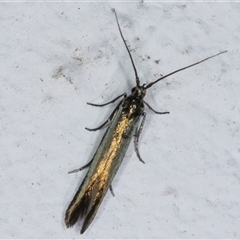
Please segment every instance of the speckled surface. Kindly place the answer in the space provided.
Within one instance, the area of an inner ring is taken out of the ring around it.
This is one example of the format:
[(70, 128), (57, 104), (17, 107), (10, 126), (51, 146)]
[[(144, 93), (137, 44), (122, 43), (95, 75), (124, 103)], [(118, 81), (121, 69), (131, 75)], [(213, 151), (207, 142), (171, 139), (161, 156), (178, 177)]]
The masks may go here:
[[(0, 181), (0, 236), (6, 238), (211, 238), (240, 238), (240, 147), (239, 143), (240, 109), (239, 53), (240, 35), (240, 5), (236, 3), (151, 3), (144, 2), (129, 3), (1, 3), (0, 66), (0, 160), (1, 164)], [(67, 230), (64, 224), (64, 213), (86, 171), (68, 175), (69, 171), (81, 166), (90, 160), (104, 132), (87, 132), (83, 127), (96, 127), (106, 119), (114, 107), (96, 108), (87, 106), (85, 102), (104, 103), (124, 92), (129, 92), (134, 85), (134, 73), (126, 51), (119, 35), (114, 16), (111, 10), (112, 6), (117, 10), (123, 33), (131, 50), (142, 83), (155, 80), (160, 76), (224, 50), (229, 52), (207, 62), (168, 78), (153, 87), (147, 93), (146, 101), (159, 111), (170, 111), (169, 115), (156, 115), (146, 109), (148, 114), (140, 142), (140, 152), (146, 164), (139, 163), (131, 143), (122, 165), (113, 182), (115, 197), (107, 194), (93, 223), (83, 236), (79, 235), (80, 225)]]

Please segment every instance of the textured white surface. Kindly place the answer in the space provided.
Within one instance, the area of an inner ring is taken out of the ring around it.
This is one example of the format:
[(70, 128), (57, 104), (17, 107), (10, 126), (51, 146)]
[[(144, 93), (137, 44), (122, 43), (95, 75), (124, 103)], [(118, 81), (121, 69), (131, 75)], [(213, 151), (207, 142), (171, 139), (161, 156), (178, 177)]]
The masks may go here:
[[(1, 164), (0, 185), (0, 236), (6, 238), (207, 238), (240, 238), (240, 147), (239, 143), (240, 109), (240, 85), (239, 81), (240, 7), (239, 3), (134, 3), (1, 3), (0, 66), (0, 160)], [(149, 90), (146, 101), (159, 111), (170, 110), (170, 115), (155, 115), (149, 111), (140, 142), (140, 150), (146, 164), (141, 164), (136, 157), (132, 143), (114, 181), (113, 186), (116, 197), (107, 194), (94, 221), (83, 236), (79, 235), (80, 225), (67, 230), (64, 224), (64, 213), (75, 191), (84, 177), (86, 171), (70, 175), (66, 172), (81, 166), (90, 160), (104, 131), (94, 133), (88, 132), (83, 127), (96, 127), (107, 118), (115, 105), (98, 108), (87, 106), (86, 102), (104, 103), (134, 86), (134, 73), (117, 28), (111, 7), (117, 10), (123, 33), (132, 50), (132, 54), (142, 83), (153, 81), (162, 75), (227, 49), (228, 53), (166, 79)]]

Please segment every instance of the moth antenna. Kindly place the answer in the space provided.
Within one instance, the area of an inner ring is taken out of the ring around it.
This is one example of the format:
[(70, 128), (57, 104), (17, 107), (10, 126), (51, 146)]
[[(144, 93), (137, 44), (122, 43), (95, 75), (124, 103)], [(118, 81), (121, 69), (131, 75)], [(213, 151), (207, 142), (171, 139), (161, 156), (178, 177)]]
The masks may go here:
[(219, 55), (227, 52), (227, 50), (225, 51), (223, 51), (219, 53), (206, 58), (202, 60), (187, 66), (174, 71), (158, 79), (157, 80), (150, 83), (146, 85), (145, 89), (149, 88), (153, 85), (162, 80), (176, 73), (191, 67), (199, 64), (207, 60), (217, 56)]
[(136, 68), (130, 52), (127, 45), (122, 33), (118, 19), (116, 11), (114, 8), (110, 9), (114, 12), (116, 19), (118, 27), (121, 37), (128, 52), (129, 56), (131, 60), (132, 65), (135, 73), (136, 81), (137, 86), (140, 86), (140, 83)]

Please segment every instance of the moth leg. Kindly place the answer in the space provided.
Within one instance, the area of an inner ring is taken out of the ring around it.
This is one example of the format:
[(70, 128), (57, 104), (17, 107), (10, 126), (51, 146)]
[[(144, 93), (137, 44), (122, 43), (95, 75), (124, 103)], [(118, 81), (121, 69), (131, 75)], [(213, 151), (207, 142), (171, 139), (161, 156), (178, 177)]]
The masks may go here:
[(167, 111), (165, 112), (159, 112), (155, 110), (145, 101), (144, 102), (148, 108), (154, 112), (154, 113), (159, 114), (168, 114), (171, 113)]
[(142, 131), (143, 127), (146, 117), (146, 113), (144, 111), (142, 121), (139, 128), (137, 130), (137, 127), (135, 133), (134, 137), (134, 141), (135, 151), (139, 160), (143, 163), (145, 164), (145, 163), (142, 159), (139, 153), (138, 145), (139, 141), (139, 137)]
[(110, 186), (110, 191), (113, 197), (115, 196), (112, 186), (111, 184)]
[(89, 105), (99, 107), (105, 106), (109, 104), (113, 103), (118, 99), (123, 96), (124, 96), (125, 99), (127, 95), (128, 94), (124, 93), (120, 95), (114, 99), (109, 102), (108, 102), (104, 104), (100, 104), (86, 103)]
[(69, 173), (75, 173), (84, 169), (90, 166), (93, 160), (93, 159), (90, 161), (85, 165), (80, 168), (73, 170), (67, 173), (71, 174)]
[(89, 128), (85, 127), (86, 130), (90, 131), (94, 131), (98, 130), (102, 128), (108, 123), (111, 121), (112, 113), (111, 115), (103, 124), (96, 128)]
[[(96, 128), (91, 128), (93, 129), (89, 128), (85, 128), (86, 130), (91, 131), (95, 131), (100, 129), (105, 126), (105, 125), (110, 123), (111, 122), (113, 117), (115, 113), (118, 109), (121, 104), (122, 104), (123, 100), (121, 101), (120, 102), (110, 116), (103, 124)], [(122, 96), (123, 95), (124, 95), (124, 100), (127, 96), (125, 92), (124, 94), (123, 94), (118, 97), (118, 98)], [(114, 101), (116, 100), (115, 98)]]

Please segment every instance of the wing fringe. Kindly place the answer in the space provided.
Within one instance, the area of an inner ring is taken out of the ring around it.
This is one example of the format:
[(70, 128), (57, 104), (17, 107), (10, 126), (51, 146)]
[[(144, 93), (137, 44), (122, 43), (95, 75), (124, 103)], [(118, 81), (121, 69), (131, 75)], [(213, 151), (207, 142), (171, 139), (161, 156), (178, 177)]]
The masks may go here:
[(66, 212), (65, 219), (65, 223), (67, 227), (71, 227), (79, 220), (77, 219), (82, 219), (83, 221), (82, 229), (81, 230), (81, 234), (85, 232), (85, 231), (91, 223), (94, 218), (101, 203), (103, 199), (106, 192), (104, 190), (106, 186), (100, 180), (100, 178), (96, 178), (93, 182), (88, 185), (85, 191), (84, 190), (84, 180), (79, 189), (76, 193), (68, 208)]

